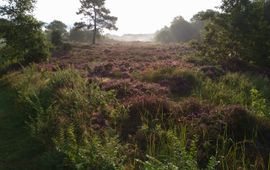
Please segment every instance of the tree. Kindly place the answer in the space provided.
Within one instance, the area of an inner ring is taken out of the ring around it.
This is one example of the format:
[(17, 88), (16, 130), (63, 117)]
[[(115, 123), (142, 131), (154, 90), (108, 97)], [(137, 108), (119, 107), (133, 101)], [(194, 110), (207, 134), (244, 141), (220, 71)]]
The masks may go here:
[(195, 32), (195, 31), (191, 24), (187, 21), (181, 16), (177, 16), (173, 21), (171, 25), (171, 31), (174, 38), (174, 42), (186, 42), (194, 38)]
[(261, 0), (222, 0), (222, 4), (221, 6), (222, 12), (202, 13), (201, 17), (209, 21), (208, 23), (203, 41), (198, 47), (202, 55), (222, 63), (234, 60), (238, 60), (264, 67), (270, 67), (270, 31), (269, 8), (269, 1)]
[(169, 27), (165, 26), (165, 27), (161, 29), (161, 30), (157, 32), (155, 36), (155, 40), (158, 42), (164, 43), (168, 43), (172, 42), (173, 39), (171, 34), (170, 29)]
[(155, 40), (162, 43), (172, 43), (187, 42), (193, 39), (199, 39), (201, 30), (204, 28), (203, 23), (200, 21), (192, 21), (191, 23), (185, 20), (182, 16), (177, 16), (179, 17), (175, 17), (170, 27), (165, 27), (156, 33)]
[(61, 32), (57, 30), (53, 30), (50, 34), (51, 43), (55, 46), (60, 46), (62, 43), (62, 36)]
[(37, 0), (3, 0), (3, 4), (5, 5), (0, 6), (0, 16), (9, 18), (10, 19), (14, 19), (19, 17), (22, 16), (30, 15), (33, 11), (34, 9), (34, 5), (36, 1)]
[(49, 47), (41, 28), (43, 23), (38, 22), (31, 14), (34, 8), (34, 0), (5, 0), (5, 5), (0, 6), (0, 16), (2, 16), (0, 24), (1, 39), (3, 39), (5, 43), (4, 47), (0, 49), (0, 58), (2, 63), (9, 61), (15, 62), (20, 62), (23, 64), (27, 64), (33, 62), (38, 62), (44, 60), (46, 60), (49, 55)]
[(62, 34), (68, 33), (67, 32), (67, 25), (60, 21), (56, 20), (53, 21), (49, 24), (46, 26), (47, 31), (52, 31), (57, 30)]
[[(76, 28), (72, 28), (70, 31), (69, 40), (75, 42), (79, 42), (88, 43), (92, 42), (93, 38), (93, 32), (92, 30), (88, 30), (84, 28), (80, 29)], [(100, 38), (101, 36), (99, 32), (97, 32), (96, 35), (97, 38)]]
[(67, 27), (63, 22), (56, 20), (53, 21), (45, 27), (47, 28), (46, 33), (48, 37), (51, 41), (53, 45), (58, 46), (62, 44), (63, 39), (67, 39), (68, 36)]
[(86, 20), (88, 21), (75, 23), (75, 26), (78, 28), (83, 28), (92, 29), (93, 31), (93, 38), (92, 43), (95, 45), (97, 32), (102, 32), (102, 29), (117, 30), (117, 28), (115, 25), (118, 17), (110, 16), (110, 10), (106, 9), (105, 6), (105, 0), (80, 0), (81, 4), (81, 7), (80, 7), (78, 12), (76, 13), (79, 15), (83, 15), (89, 19)]

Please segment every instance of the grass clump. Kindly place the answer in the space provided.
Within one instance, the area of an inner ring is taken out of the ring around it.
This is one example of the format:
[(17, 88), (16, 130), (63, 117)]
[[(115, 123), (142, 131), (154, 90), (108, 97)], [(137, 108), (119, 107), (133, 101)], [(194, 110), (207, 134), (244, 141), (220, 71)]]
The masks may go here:
[(158, 83), (169, 88), (171, 92), (172, 95), (177, 97), (178, 96), (180, 97), (189, 96), (194, 88), (200, 85), (201, 74), (199, 72), (190, 70), (186, 70), (173, 67), (166, 67), (157, 70), (151, 69), (147, 70), (137, 77), (143, 81), (152, 82)]
[(202, 82), (201, 86), (194, 91), (193, 95), (205, 100), (207, 100), (215, 104), (219, 105), (223, 105), (238, 104), (243, 106), (254, 112), (254, 114), (263, 115), (268, 116), (270, 107), (269, 109), (267, 101), (269, 98), (270, 87), (266, 85), (269, 84), (269, 79), (263, 76), (235, 73), (229, 73), (223, 76), (222, 76), (216, 80), (209, 79), (207, 78)]
[[(239, 168), (252, 169), (265, 169), (268, 163), (270, 147), (268, 143), (270, 131), (269, 120), (267, 116), (268, 109), (269, 87), (265, 85), (270, 81), (266, 78), (259, 76), (253, 77), (247, 74), (231, 73), (211, 79), (199, 72), (182, 70), (175, 68), (166, 68), (154, 71), (150, 71), (138, 78), (144, 81), (154, 82), (167, 87), (182, 98), (178, 101), (173, 101), (165, 96), (161, 98), (158, 94), (152, 95), (147, 95), (140, 93), (136, 96), (126, 98), (123, 102), (125, 107), (118, 102), (116, 94), (109, 87), (101, 89), (99, 83), (91, 82), (81, 77), (79, 72), (72, 68), (50, 72), (45, 71), (33, 65), (20, 72), (10, 74), (5, 78), (18, 93), (18, 103), (22, 108), (29, 132), (39, 146), (40, 153), (35, 161), (40, 165), (39, 169), (162, 169), (235, 169)], [(120, 87), (124, 84), (123, 92), (126, 92), (126, 84), (135, 82), (120, 82)], [(187, 92), (182, 89), (184, 83), (188, 88)], [(118, 83), (115, 88), (119, 90)]]
[[(20, 102), (24, 109), (25, 113), (29, 118), (27, 124), (29, 128), (29, 132), (43, 145), (44, 154), (40, 158), (42, 164), (47, 166), (41, 168), (58, 169), (58, 168), (79, 169), (91, 168), (98, 169), (119, 169), (122, 165), (124, 158), (121, 154), (117, 154), (121, 147), (117, 139), (117, 135), (114, 131), (116, 121), (125, 117), (125, 109), (117, 101), (114, 93), (102, 91), (97, 84), (90, 84), (74, 69), (59, 70), (53, 73), (39, 71), (34, 67), (25, 70), (21, 73), (11, 75), (9, 79), (19, 93)], [(12, 82), (16, 80), (20, 83)], [(103, 134), (106, 136), (99, 136)]]

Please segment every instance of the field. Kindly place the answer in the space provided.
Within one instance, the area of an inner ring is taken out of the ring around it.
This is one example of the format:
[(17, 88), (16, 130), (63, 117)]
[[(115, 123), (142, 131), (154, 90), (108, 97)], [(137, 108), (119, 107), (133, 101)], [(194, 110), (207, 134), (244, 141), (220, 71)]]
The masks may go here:
[(12, 71), (1, 77), (0, 108), (0, 145), (0, 169), (130, 169), (229, 169), (269, 169), (270, 137), (269, 103), (270, 95), (269, 77), (260, 70), (251, 71), (232, 69), (210, 64), (196, 57), (196, 51), (186, 44), (174, 44), (164, 45), (151, 43), (131, 42), (116, 42), (93, 45), (73, 44), (70, 51), (56, 51), (48, 62), (37, 64), (16, 71)]
[(82, 45), (75, 45), (72, 51), (66, 54), (53, 54), (55, 55), (49, 63), (38, 65), (42, 69), (52, 71), (54, 70), (72, 67), (79, 71), (82, 76), (90, 80), (100, 79), (102, 83), (102, 87), (107, 90), (119, 90), (117, 86), (129, 86), (131, 96), (121, 96), (124, 97), (132, 97), (148, 95), (162, 95), (166, 96), (169, 95), (169, 88), (163, 83), (158, 83), (143, 81), (138, 78), (144, 71), (155, 70), (165, 68), (198, 69), (194, 67), (192, 63), (184, 62), (184, 57), (192, 53), (192, 49), (186, 45), (159, 45), (152, 43), (144, 43), (136, 42), (132, 43), (128, 42), (126, 43), (121, 43), (101, 44), (96, 46)]

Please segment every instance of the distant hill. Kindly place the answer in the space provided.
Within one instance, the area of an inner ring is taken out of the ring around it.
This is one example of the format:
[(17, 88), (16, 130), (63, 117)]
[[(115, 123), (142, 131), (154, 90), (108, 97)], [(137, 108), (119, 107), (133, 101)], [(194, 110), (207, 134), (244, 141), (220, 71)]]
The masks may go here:
[(111, 39), (121, 41), (137, 41), (148, 42), (152, 42), (154, 39), (154, 34), (125, 34), (121, 36), (109, 34), (106, 34), (105, 36)]

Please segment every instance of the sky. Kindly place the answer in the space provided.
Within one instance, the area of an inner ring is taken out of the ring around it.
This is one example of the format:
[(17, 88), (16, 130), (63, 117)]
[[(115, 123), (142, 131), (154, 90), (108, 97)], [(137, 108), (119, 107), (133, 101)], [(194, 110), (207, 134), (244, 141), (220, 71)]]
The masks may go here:
[[(215, 7), (219, 6), (221, 0), (106, 0), (106, 7), (111, 10), (111, 15), (118, 17), (117, 23), (118, 31), (105, 32), (119, 35), (131, 33), (132, 34), (144, 34), (153, 33), (162, 28), (166, 25), (168, 26), (172, 21), (175, 17), (181, 15), (187, 20), (191, 19), (193, 15), (200, 11), (208, 9), (215, 9)], [(55, 19), (63, 22), (70, 26), (72, 26), (74, 22), (79, 22), (81, 17), (76, 15), (77, 10), (80, 6), (79, 0), (38, 0), (36, 5), (35, 16), (40, 20), (49, 23)]]

